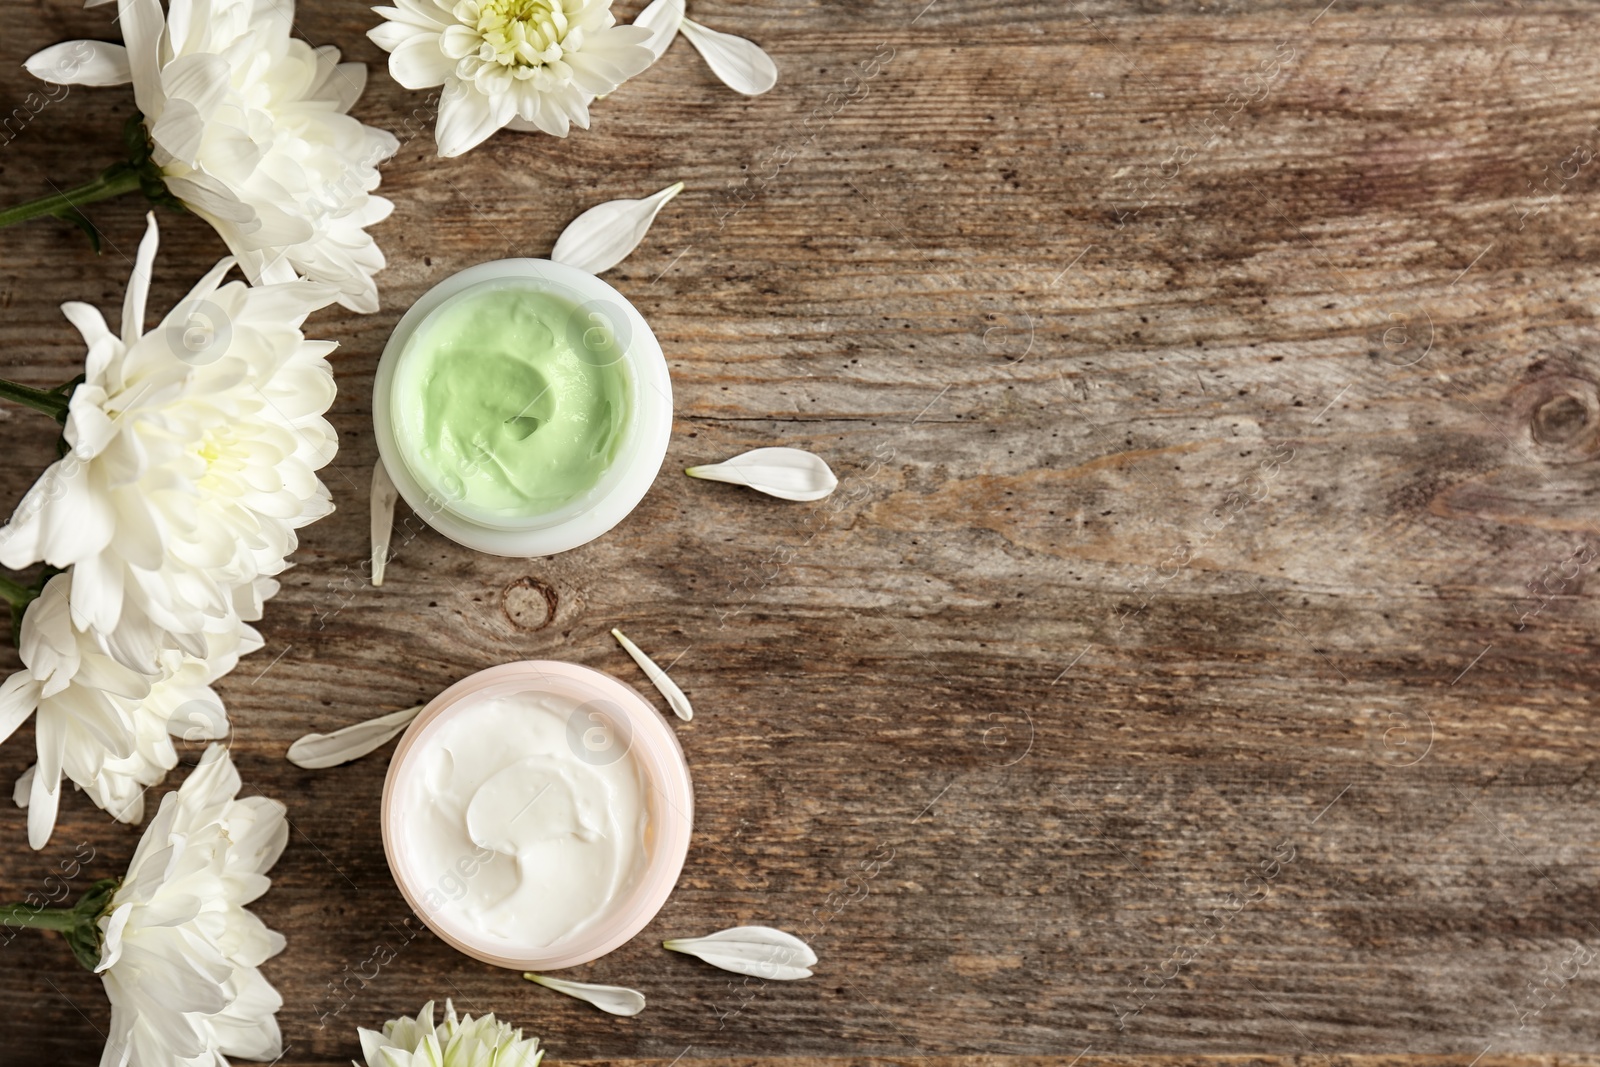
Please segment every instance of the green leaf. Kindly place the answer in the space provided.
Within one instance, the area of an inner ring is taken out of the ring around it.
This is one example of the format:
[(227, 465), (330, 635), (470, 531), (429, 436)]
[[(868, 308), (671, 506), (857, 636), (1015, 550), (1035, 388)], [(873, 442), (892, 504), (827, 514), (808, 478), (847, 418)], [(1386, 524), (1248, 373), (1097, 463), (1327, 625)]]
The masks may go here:
[(50, 213), (55, 217), (72, 223), (79, 227), (86, 235), (93, 250), (97, 255), (101, 253), (101, 237), (95, 225), (77, 207), (68, 207)]
[(69, 397), (78, 385), (82, 384), (86, 379), (86, 375), (81, 373), (49, 391), (53, 393)]

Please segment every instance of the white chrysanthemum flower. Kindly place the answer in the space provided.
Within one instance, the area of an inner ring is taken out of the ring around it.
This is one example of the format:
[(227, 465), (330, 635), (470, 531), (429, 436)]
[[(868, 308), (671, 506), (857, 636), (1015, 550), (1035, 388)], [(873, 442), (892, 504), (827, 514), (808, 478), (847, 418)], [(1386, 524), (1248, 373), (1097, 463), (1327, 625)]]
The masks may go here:
[(228, 722), (221, 702), (209, 684), (235, 667), (239, 656), (262, 646), (258, 633), (242, 623), (230, 631), (206, 635), (208, 657), (196, 658), (173, 648), (160, 653), (156, 675), (146, 676), (117, 663), (93, 631), (78, 631), (72, 624), (68, 592), (72, 577), (66, 573), (53, 577), (24, 613), (18, 652), (26, 667), (0, 683), (0, 742), (35, 713), (37, 762), (22, 775), (13, 791), (16, 804), (29, 809), (29, 842), (37, 850), (48, 842), (59, 806), (61, 778), (65, 777), (121, 822), (140, 822), (144, 813), (143, 794), (178, 763), (172, 736), (192, 741), (214, 740), (227, 734)]
[(179, 760), (173, 738), (191, 742), (220, 740), (227, 735), (229, 724), (221, 699), (210, 686), (236, 666), (240, 656), (258, 650), (264, 642), (254, 628), (247, 625), (225, 634), (207, 634), (208, 655), (201, 659), (172, 648), (161, 653), (161, 674), (152, 682), (150, 692), (143, 700), (129, 702), (136, 733), (135, 752), (123, 759), (106, 759), (90, 784), (83, 787), (102, 808), (124, 823), (137, 823), (144, 817), (144, 792), (161, 781)]
[(241, 781), (224, 747), (212, 745), (180, 789), (167, 794), (137, 848), (126, 876), (97, 925), (103, 934), (98, 968), (112, 1006), (111, 1025), (101, 1067), (221, 1067), (229, 1056), (268, 1061), (281, 1054), (281, 1037), (275, 1016), (283, 1000), (259, 972), (259, 965), (282, 950), (285, 939), (244, 908), (271, 886), (266, 874), (283, 850), (288, 834), (284, 805), (261, 796), (236, 798)]
[[(291, 38), (293, 0), (173, 0), (166, 15), (159, 0), (118, 0), (118, 20), (125, 44), (73, 40), (41, 51), (25, 62), (30, 73), (53, 84), (131, 85), (148, 137), (148, 157), (168, 193), (215, 227), (254, 283), (288, 282), (301, 275), (337, 286), (341, 304), (360, 313), (378, 310), (373, 274), (384, 267), (384, 257), (365, 228), (386, 219), (393, 204), (372, 194), (381, 182), (377, 166), (398, 151), (397, 139), (346, 114), (365, 86), (365, 65), (339, 62), (339, 51)], [(140, 184), (130, 170), (127, 185), (99, 195), (131, 190)]]
[(439, 156), (454, 157), (474, 147), (500, 129), (537, 130), (564, 138), (572, 124), (589, 127), (588, 105), (648, 67), (656, 57), (644, 44), (652, 38), (649, 29), (616, 25), (609, 0), (458, 0), (396, 0), (398, 6), (373, 8), (387, 20), (369, 32), (369, 38), (390, 53), (389, 70), (398, 83), (411, 90), (444, 86), (435, 133)]
[[(335, 454), (337, 435), (323, 416), (334, 398), (335, 384), (326, 358), (334, 343), (307, 340), (299, 328), (307, 314), (334, 299), (333, 286), (305, 281), (253, 287), (240, 282), (219, 285), (232, 260), (221, 261), (153, 332), (143, 332), (145, 301), (159, 234), (152, 214), (124, 303), (120, 337), (110, 332), (97, 309), (73, 302), (63, 308), (88, 345), (84, 381), (73, 391), (63, 433), (71, 451), (44, 472), (0, 534), (0, 564), (17, 569), (39, 561), (72, 570), (71, 615), (76, 628), (97, 630), (118, 660), (147, 674), (156, 673), (155, 652), (175, 646), (198, 658), (207, 657), (206, 632), (230, 632), (240, 618), (259, 617), (260, 578), (282, 571), (297, 543), (295, 530), (332, 510), (329, 494), (315, 473)], [(160, 641), (137, 640), (154, 632)]]
[(35, 730), (38, 764), (28, 773), (28, 833), (30, 846), (43, 849), (53, 829), (60, 798), (60, 780), (64, 772), (80, 787), (90, 786), (104, 760), (132, 758), (138, 746), (137, 728), (128, 707), (149, 696), (150, 679), (112, 659), (95, 634), (78, 631), (72, 624), (67, 592), (72, 577), (65, 573), (52, 578), (24, 613), (18, 651), (26, 667), (0, 683), (0, 741), (6, 738), (31, 715), (37, 715)]
[(358, 1031), (367, 1067), (537, 1067), (544, 1055), (536, 1037), (523, 1039), (521, 1030), (499, 1021), (492, 1012), (475, 1020), (469, 1015), (459, 1020), (447, 998), (445, 1020), (436, 1027), (433, 1022), (433, 1001), (428, 1002), (416, 1018), (404, 1017), (386, 1022), (381, 1033), (363, 1028)]

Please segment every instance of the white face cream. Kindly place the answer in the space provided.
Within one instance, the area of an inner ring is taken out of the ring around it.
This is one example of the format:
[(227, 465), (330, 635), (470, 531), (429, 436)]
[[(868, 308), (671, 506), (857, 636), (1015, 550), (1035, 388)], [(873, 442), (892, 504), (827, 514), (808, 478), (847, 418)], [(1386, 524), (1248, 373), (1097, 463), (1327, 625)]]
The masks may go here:
[(545, 660), (508, 663), (479, 671), (444, 690), (420, 712), (398, 744), (385, 782), (381, 823), (385, 850), (398, 889), (425, 924), (446, 943), (484, 962), (525, 971), (547, 971), (591, 961), (621, 946), (647, 926), (666, 902), (686, 859), (692, 832), (693, 790), (685, 757), (670, 722), (635, 689), (600, 671), (576, 664)]
[(394, 799), (405, 815), (396, 823), (409, 876), (423, 890), (421, 904), (439, 922), (471, 940), (509, 950), (547, 949), (584, 931), (637, 887), (647, 868), (652, 825), (648, 787), (631, 747), (613, 744), (609, 711), (602, 703), (591, 707), (570, 696), (533, 690), (468, 702), (427, 733), (407, 756), (412, 764)]

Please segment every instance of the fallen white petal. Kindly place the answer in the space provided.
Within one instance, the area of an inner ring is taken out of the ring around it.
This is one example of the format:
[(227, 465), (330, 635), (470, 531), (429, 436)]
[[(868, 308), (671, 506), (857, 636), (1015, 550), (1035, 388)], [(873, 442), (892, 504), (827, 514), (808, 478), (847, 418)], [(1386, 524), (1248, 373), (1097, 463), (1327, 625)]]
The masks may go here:
[(305, 769), (324, 769), (354, 760), (375, 750), (401, 732), (422, 710), (420, 706), (369, 719), (327, 734), (311, 733), (303, 736), (290, 746), (286, 755), (290, 762)]
[(733, 89), (745, 95), (759, 95), (771, 89), (777, 81), (778, 71), (772, 59), (755, 43), (747, 39), (713, 30), (684, 17), (680, 27), (684, 35), (694, 46), (720, 80)]
[(684, 188), (683, 182), (678, 182), (645, 199), (620, 199), (600, 204), (580, 214), (558, 238), (550, 259), (597, 275), (621, 262), (642, 242), (660, 209)]
[(775, 980), (795, 980), (812, 976), (808, 968), (817, 962), (816, 955), (805, 942), (787, 932), (764, 926), (743, 926), (720, 931), (705, 937), (669, 940), (662, 945), (669, 950), (693, 955), (717, 967), (737, 973)]
[(635, 18), (633, 25), (648, 29), (652, 35), (644, 44), (659, 59), (677, 35), (685, 10), (685, 0), (654, 0)]
[(661, 668), (618, 629), (613, 629), (611, 633), (645, 673), (666, 699), (673, 710), (682, 720), (689, 721), (693, 716), (693, 709), (687, 697), (665, 671)]
[(565, 995), (588, 1002), (603, 1011), (617, 1016), (633, 1016), (639, 1014), (646, 1005), (645, 997), (637, 991), (622, 987), (575, 982), (552, 978), (534, 973), (524, 973), (523, 977), (529, 981)]
[(830, 495), (838, 484), (836, 476), (820, 457), (800, 449), (781, 447), (767, 447), (749, 451), (722, 463), (688, 468), (685, 473), (692, 477), (745, 486), (778, 498), (794, 501), (815, 501)]
[(371, 562), (371, 584), (375, 587), (382, 586), (385, 571), (398, 492), (380, 459), (375, 463), (371, 485), (371, 505), (370, 528), (372, 549)]

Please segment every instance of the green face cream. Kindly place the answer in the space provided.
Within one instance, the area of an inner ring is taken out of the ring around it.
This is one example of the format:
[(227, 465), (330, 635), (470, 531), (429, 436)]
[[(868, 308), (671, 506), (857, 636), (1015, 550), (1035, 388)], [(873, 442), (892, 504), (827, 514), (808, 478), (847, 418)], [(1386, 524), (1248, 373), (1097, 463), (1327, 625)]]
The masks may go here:
[(552, 512), (596, 486), (616, 457), (631, 412), (630, 379), (615, 338), (568, 298), (513, 281), (480, 285), (457, 294), (428, 317), (406, 343), (395, 370), (390, 397), (395, 442), (414, 478), (455, 511), (497, 525)]

